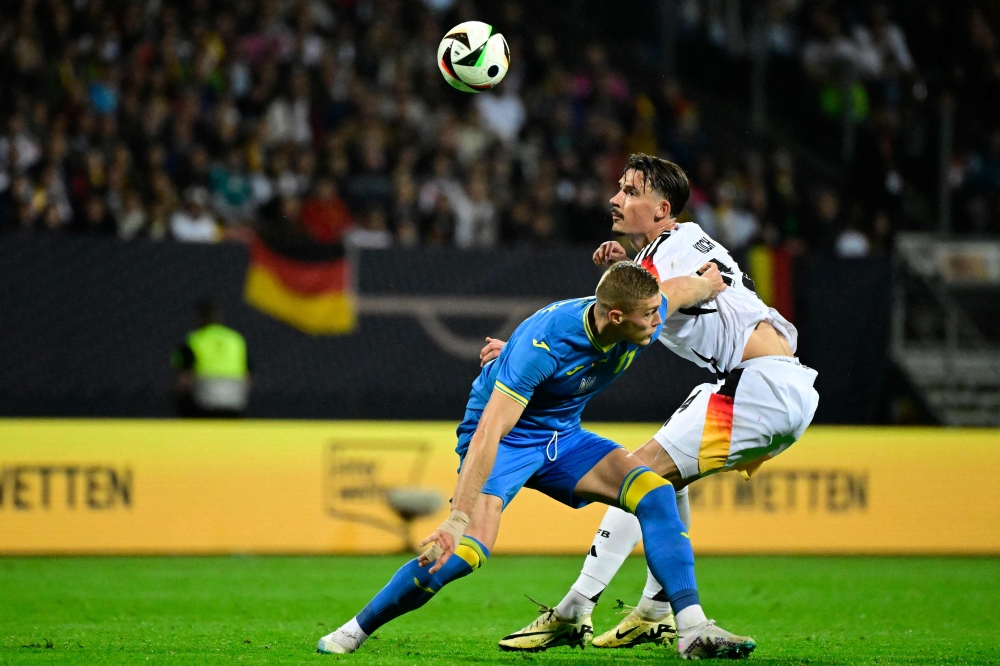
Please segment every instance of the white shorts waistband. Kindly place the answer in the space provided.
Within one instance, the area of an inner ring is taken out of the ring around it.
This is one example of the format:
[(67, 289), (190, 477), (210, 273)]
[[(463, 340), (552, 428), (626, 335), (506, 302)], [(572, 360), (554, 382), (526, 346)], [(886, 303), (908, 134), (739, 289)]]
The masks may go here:
[(804, 367), (797, 357), (774, 355), (772, 356), (766, 356), (756, 357), (742, 362), (734, 368), (747, 368), (771, 362), (779, 362), (797, 366)]

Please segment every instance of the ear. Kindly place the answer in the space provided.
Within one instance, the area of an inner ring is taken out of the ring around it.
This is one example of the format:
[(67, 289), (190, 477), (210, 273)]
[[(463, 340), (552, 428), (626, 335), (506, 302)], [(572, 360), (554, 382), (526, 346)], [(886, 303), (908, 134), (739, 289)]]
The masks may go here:
[(624, 319), (624, 314), (621, 310), (613, 309), (608, 312), (608, 317), (611, 323), (616, 326), (621, 324)]
[(664, 219), (669, 219), (671, 215), (671, 206), (669, 201), (665, 198), (659, 200), (658, 205), (654, 213), (654, 219), (658, 222)]

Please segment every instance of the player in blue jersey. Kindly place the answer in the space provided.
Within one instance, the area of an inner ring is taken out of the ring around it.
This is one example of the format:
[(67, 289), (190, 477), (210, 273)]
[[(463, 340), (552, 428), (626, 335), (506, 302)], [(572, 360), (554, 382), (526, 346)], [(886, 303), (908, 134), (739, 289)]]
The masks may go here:
[[(381, 625), (424, 604), (442, 587), (484, 565), (498, 534), (502, 510), (523, 486), (531, 487), (577, 509), (595, 500), (624, 509), (637, 517), (647, 544), (648, 565), (666, 591), (679, 622), (687, 623), (709, 650), (691, 656), (746, 656), (756, 646), (752, 639), (731, 635), (704, 618), (695, 584), (693, 551), (678, 512), (673, 487), (617, 444), (581, 428), (581, 413), (588, 400), (612, 383), (659, 334), (664, 319), (679, 308), (696, 306), (713, 298), (726, 287), (715, 265), (706, 265), (701, 277), (678, 277), (660, 284), (650, 272), (632, 262), (619, 262), (605, 272), (593, 297), (556, 302), (534, 314), (518, 327), (498, 358), (484, 368), (474, 383), (463, 422), (457, 429), (461, 466), (448, 519), (419, 545), (432, 547), (404, 566), (356, 617), (319, 641), (318, 650), (325, 653), (352, 653)], [(592, 624), (587, 617), (561, 633), (563, 644), (582, 646), (593, 634)], [(545, 609), (538, 622), (548, 625), (560, 622), (553, 609)]]

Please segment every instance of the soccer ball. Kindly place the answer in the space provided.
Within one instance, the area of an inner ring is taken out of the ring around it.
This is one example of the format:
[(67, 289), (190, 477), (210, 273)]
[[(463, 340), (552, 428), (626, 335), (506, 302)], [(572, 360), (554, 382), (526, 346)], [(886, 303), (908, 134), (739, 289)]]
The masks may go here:
[(438, 50), (438, 66), (446, 81), (455, 88), (464, 92), (475, 93), (492, 89), (503, 79), (509, 67), (510, 55), (508, 46), (503, 36), (499, 33), (494, 33), (494, 28), (488, 24), (476, 21), (467, 21), (452, 28), (440, 42)]

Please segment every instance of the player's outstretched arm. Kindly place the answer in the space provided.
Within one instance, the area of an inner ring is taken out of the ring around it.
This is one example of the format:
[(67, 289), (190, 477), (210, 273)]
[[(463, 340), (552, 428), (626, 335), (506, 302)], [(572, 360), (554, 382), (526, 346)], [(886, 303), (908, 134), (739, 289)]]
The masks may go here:
[(713, 263), (706, 263), (698, 272), (699, 276), (683, 276), (670, 279), (660, 283), (660, 291), (668, 300), (667, 318), (681, 308), (693, 307), (712, 300), (727, 288), (717, 265)]
[(441, 526), (419, 544), (421, 548), (433, 542), (433, 546), (418, 557), (421, 567), (433, 562), (430, 573), (436, 573), (448, 560), (457, 546), (469, 522), (471, 514), (484, 484), (493, 468), (500, 440), (514, 427), (524, 410), (523, 405), (498, 390), (494, 390), (480, 418), (477, 429), (470, 442), (453, 495), (451, 513)]

